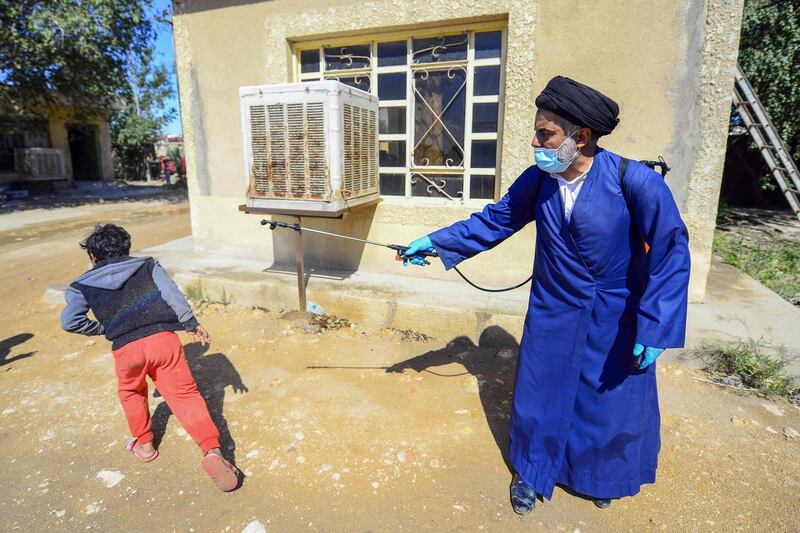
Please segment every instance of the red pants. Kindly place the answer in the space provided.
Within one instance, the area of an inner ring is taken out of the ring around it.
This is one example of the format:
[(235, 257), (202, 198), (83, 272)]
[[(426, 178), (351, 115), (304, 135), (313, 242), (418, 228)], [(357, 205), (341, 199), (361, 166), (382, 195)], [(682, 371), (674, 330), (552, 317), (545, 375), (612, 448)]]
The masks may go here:
[(113, 352), (115, 363), (115, 371), (118, 378), (118, 395), (132, 435), (141, 444), (151, 442), (153, 437), (148, 400), (148, 387), (145, 376), (150, 377), (175, 416), (205, 455), (211, 449), (219, 447), (219, 433), (211, 418), (204, 400), (198, 390), (185, 359), (181, 342), (175, 332), (162, 332), (132, 342)]

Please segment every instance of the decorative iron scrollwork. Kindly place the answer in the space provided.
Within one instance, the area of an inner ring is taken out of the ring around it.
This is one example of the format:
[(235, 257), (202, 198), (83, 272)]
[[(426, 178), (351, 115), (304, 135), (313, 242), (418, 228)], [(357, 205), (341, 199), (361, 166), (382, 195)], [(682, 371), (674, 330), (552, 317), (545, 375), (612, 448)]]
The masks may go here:
[(371, 77), (369, 74), (359, 73), (356, 73), (349, 74), (344, 74), (333, 76), (326, 76), (326, 79), (332, 79), (340, 82), (342, 78), (347, 79), (352, 78), (355, 84), (360, 86), (365, 79), (367, 83), (371, 83)]
[(468, 40), (468, 35), (463, 33), (463, 40), (458, 42), (448, 43), (446, 41), (447, 37), (439, 37), (439, 43), (429, 47), (416, 51), (412, 53), (412, 63), (417, 63), (418, 61), (417, 56), (426, 54), (430, 52), (433, 59), (438, 59), (441, 52), (448, 50), (449, 48), (467, 44)]
[(362, 60), (367, 64), (363, 68), (371, 68), (371, 57), (352, 54), (347, 54), (347, 47), (342, 47), (339, 54), (329, 54), (326, 48), (325, 55), (326, 62), (329, 58), (334, 59), (344, 60), (349, 68), (352, 66), (355, 59)]
[[(447, 104), (442, 108), (441, 113), (437, 113), (424, 97), (414, 83), (413, 89), (415, 94), (428, 109), (433, 116), (434, 119), (425, 132), (419, 137), (410, 153), (412, 167), (425, 167), (429, 166), (429, 158), (423, 158), (422, 162), (415, 161), (415, 153), (417, 149), (425, 140), (438, 122), (441, 126), (446, 134), (451, 138), (460, 154), (462, 159), (460, 164), (454, 165), (455, 161), (451, 158), (446, 158), (444, 167), (453, 168), (458, 168), (463, 167), (464, 148), (447, 126), (442, 119), (443, 116), (465, 89), (467, 81), (466, 76), (466, 67), (462, 66), (454, 66), (447, 69), (446, 74), (449, 79), (455, 79), (457, 71), (463, 72), (464, 79)], [(416, 68), (414, 71), (415, 80), (418, 74), (420, 80), (427, 80), (433, 71), (441, 71), (441, 69)]]
[(459, 198), (463, 198), (463, 191), (459, 191), (454, 198), (444, 190), (447, 183), (443, 178), (438, 183), (424, 174), (415, 171), (411, 176), (411, 185), (413, 185), (420, 181), (420, 179), (427, 183), (426, 192), (431, 193), (435, 192), (451, 200), (455, 201)]

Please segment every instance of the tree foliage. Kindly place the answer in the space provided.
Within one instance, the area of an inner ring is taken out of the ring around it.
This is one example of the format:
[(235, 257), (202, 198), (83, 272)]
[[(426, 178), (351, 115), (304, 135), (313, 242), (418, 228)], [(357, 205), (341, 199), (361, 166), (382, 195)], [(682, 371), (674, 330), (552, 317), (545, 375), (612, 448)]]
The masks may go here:
[(124, 92), (127, 84), (125, 75), (132, 57), (149, 48), (153, 38), (153, 22), (148, 15), (151, 5), (150, 0), (132, 2), (127, 0), (0, 0), (0, 104), (19, 106), (66, 103), (76, 109), (94, 109), (99, 105), (107, 105)]
[(779, 133), (788, 147), (795, 161), (800, 161), (800, 67), (800, 3), (795, 0), (745, 0), (740, 45), (739, 62)]
[(74, 121), (116, 109), (111, 117), (112, 139), (117, 175), (122, 178), (141, 177), (145, 174), (145, 162), (161, 129), (175, 115), (175, 110), (168, 107), (167, 102), (173, 91), (167, 69), (154, 61), (153, 50), (157, 31), (169, 12), (157, 19), (152, 12), (152, 0), (0, 0), (0, 107), (5, 111), (37, 112), (46, 106), (65, 105), (72, 109)]
[(146, 171), (146, 159), (152, 155), (154, 142), (158, 139), (161, 128), (174, 117), (176, 110), (168, 106), (167, 101), (174, 91), (169, 78), (170, 74), (165, 65), (155, 65), (151, 52), (130, 61), (126, 77), (128, 84), (124, 91), (125, 99), (125, 108), (114, 113), (111, 122), (112, 140), (118, 177), (133, 179), (144, 177)]

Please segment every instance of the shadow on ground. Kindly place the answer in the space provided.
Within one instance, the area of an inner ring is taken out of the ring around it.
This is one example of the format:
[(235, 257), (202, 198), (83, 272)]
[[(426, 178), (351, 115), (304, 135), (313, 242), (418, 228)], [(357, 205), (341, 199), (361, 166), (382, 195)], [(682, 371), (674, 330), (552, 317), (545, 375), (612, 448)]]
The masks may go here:
[(12, 348), (25, 342), (34, 336), (32, 333), (21, 333), (0, 341), (0, 366), (4, 366), (13, 362), (33, 356), (36, 352), (35, 351), (16, 355), (10, 358), (7, 357), (11, 352)]
[[(199, 391), (204, 398), (212, 419), (220, 434), (220, 445), (223, 456), (230, 462), (235, 464), (235, 455), (236, 445), (230, 433), (224, 411), (225, 388), (231, 386), (235, 393), (249, 392), (238, 372), (226, 355), (220, 353), (206, 354), (208, 347), (198, 343), (192, 343), (185, 346), (185, 354), (188, 365), (195, 380)], [(172, 413), (165, 401), (158, 405), (152, 418), (152, 429), (154, 436), (154, 445), (157, 449), (165, 434), (168, 421)], [(161, 396), (156, 389), (154, 397)]]
[[(497, 326), (490, 326), (483, 331), (476, 346), (468, 337), (457, 337), (440, 350), (431, 351), (391, 366), (385, 371), (390, 372), (401, 372), (406, 369), (430, 373), (443, 379), (454, 378), (470, 374), (478, 379), (480, 398), (488, 425), (505, 463), (511, 472), (508, 450), (509, 444), (508, 432), (515, 372), (519, 349), (519, 345), (511, 334)], [(431, 368), (443, 366), (451, 363), (458, 363), (464, 366), (466, 372), (447, 373), (431, 370)]]

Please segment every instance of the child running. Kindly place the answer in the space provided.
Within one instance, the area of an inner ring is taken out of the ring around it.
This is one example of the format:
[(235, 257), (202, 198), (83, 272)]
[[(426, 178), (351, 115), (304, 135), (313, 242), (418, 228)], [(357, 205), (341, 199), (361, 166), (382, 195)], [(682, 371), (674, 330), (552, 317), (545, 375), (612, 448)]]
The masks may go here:
[[(238, 487), (239, 471), (221, 455), (219, 435), (185, 359), (182, 344), (175, 330), (185, 330), (193, 342), (210, 343), (209, 334), (197, 321), (186, 299), (159, 263), (150, 257), (130, 257), (131, 237), (121, 226), (107, 224), (98, 226), (80, 246), (87, 251), (93, 267), (74, 281), (65, 292), (66, 306), (61, 315), (61, 324), (65, 331), (87, 335), (103, 335), (111, 342), (118, 384), (118, 394), (132, 436), (125, 448), (141, 461), (150, 462), (158, 457), (158, 450), (154, 448), (146, 376), (150, 377), (172, 411), (202, 452), (201, 466), (220, 490), (230, 491)], [(96, 320), (86, 317), (90, 309)]]

